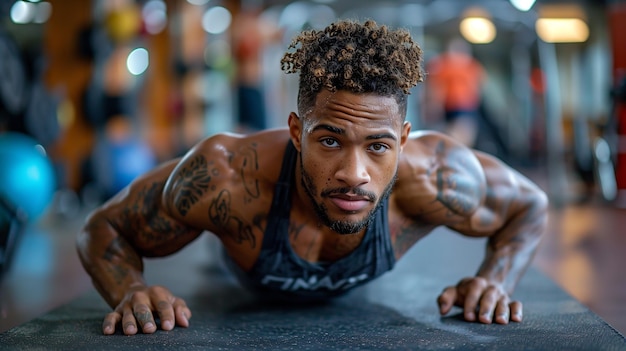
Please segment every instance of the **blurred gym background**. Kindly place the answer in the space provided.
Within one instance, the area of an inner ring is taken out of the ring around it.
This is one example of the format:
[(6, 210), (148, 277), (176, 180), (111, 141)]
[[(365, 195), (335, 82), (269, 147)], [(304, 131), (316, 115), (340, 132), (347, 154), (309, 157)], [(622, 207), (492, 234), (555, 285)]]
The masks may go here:
[[(394, 1), (324, 0), (309, 1), (257, 0), (1, 0), (0, 5), (0, 280), (2, 331), (74, 296), (90, 286), (75, 258), (72, 239), (86, 212), (159, 163), (180, 155), (202, 138), (222, 131), (245, 132), (286, 125), (288, 113), (296, 110), (297, 78), (281, 73), (279, 61), (294, 35), (304, 29), (320, 29), (338, 18), (369, 19), (410, 30), (424, 51), (425, 63), (434, 62), (454, 41), (461, 42), (480, 70), (479, 86), (473, 88), (477, 93), (477, 130), (470, 146), (495, 154), (539, 183), (549, 193), (553, 211), (551, 232), (536, 262), (569, 292), (616, 325), (626, 326), (622, 316), (613, 318), (607, 310), (626, 305), (626, 284), (621, 276), (598, 274), (597, 260), (601, 255), (607, 268), (625, 264), (617, 248), (626, 248), (625, 215), (626, 195), (626, 0), (398, 0)], [(408, 118), (415, 128), (447, 130), (441, 106), (432, 106), (428, 78), (411, 93)], [(610, 297), (591, 291), (597, 281), (612, 282)], [(613, 251), (616, 259), (605, 259)]]

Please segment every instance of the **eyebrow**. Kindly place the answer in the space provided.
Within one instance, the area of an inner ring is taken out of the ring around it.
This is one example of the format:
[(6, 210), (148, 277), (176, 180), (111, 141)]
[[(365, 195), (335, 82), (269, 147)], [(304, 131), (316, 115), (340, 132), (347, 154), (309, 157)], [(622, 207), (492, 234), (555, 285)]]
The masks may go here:
[(388, 138), (393, 140), (396, 141), (397, 139), (395, 135), (387, 133), (383, 133), (381, 134), (377, 134), (371, 135), (366, 137), (367, 140), (372, 140), (383, 139)]
[[(344, 129), (325, 124), (321, 124), (314, 127), (311, 132), (314, 132), (320, 130), (326, 130), (333, 133), (340, 135), (344, 135), (345, 134), (345, 130)], [(398, 138), (394, 135), (389, 133), (382, 133), (380, 134), (376, 134), (367, 136), (366, 139), (369, 140), (374, 140), (383, 139), (387, 138), (396, 141), (397, 139)]]
[(340, 128), (324, 124), (321, 124), (316, 126), (310, 131), (313, 132), (320, 130), (326, 130), (336, 134), (343, 135), (345, 134), (345, 130)]

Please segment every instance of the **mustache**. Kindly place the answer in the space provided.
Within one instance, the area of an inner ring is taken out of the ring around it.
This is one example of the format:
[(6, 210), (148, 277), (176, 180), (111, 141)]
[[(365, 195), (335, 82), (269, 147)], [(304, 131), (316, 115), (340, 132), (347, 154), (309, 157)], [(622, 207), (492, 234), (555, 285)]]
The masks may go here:
[(358, 187), (355, 188), (351, 187), (342, 187), (338, 188), (334, 188), (321, 191), (321, 197), (327, 197), (333, 194), (343, 194), (352, 193), (356, 195), (366, 197), (370, 201), (374, 202), (377, 198), (375, 194)]

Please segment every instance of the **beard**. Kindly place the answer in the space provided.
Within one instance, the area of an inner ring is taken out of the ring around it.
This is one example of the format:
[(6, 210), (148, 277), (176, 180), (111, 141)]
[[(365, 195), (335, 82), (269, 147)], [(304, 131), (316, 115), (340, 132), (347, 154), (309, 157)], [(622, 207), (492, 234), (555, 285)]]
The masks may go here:
[(340, 220), (332, 220), (328, 214), (328, 209), (325, 204), (316, 201), (315, 196), (317, 189), (311, 176), (304, 169), (301, 154), (300, 156), (301, 183), (312, 204), (317, 216), (321, 219), (322, 223), (334, 231), (340, 234), (354, 234), (359, 232), (370, 225), (374, 218), (376, 213), (382, 205), (383, 201), (389, 197), (397, 178), (397, 170), (396, 173), (379, 198), (375, 194), (359, 188), (344, 187), (324, 190), (320, 194), (321, 198), (325, 198), (332, 194), (343, 194), (351, 192), (360, 196), (365, 196), (376, 205), (368, 213), (364, 219), (356, 221)]

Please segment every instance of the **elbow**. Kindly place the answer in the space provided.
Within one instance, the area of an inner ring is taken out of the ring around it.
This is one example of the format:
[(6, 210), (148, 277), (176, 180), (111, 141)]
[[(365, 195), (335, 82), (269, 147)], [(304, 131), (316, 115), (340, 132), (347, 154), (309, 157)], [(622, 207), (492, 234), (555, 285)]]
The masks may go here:
[(531, 224), (534, 228), (528, 232), (534, 233), (537, 238), (539, 238), (543, 236), (547, 230), (549, 210), (549, 199), (547, 195), (543, 190), (536, 188), (530, 194), (528, 198), (527, 211), (527, 223)]
[(80, 229), (75, 239), (75, 248), (77, 252), (79, 258), (84, 267), (86, 268), (91, 260), (90, 259), (91, 255), (89, 254), (93, 251), (92, 247), (93, 241), (93, 234), (91, 230), (93, 221), (93, 216), (90, 215)]
[(531, 195), (532, 201), (532, 206), (542, 213), (547, 214), (549, 207), (549, 199), (547, 194), (542, 190), (537, 188), (533, 192), (532, 197)]
[(106, 235), (101, 234), (109, 232), (110, 224), (107, 219), (96, 211), (90, 214), (86, 219), (84, 224), (78, 233), (75, 239), (75, 248), (81, 262), (86, 269), (93, 263), (94, 259), (102, 249), (102, 245), (106, 239)]

